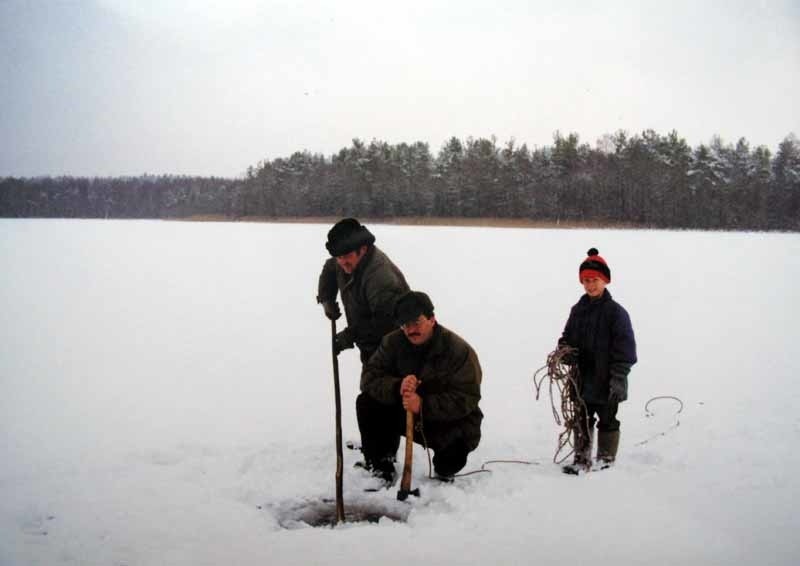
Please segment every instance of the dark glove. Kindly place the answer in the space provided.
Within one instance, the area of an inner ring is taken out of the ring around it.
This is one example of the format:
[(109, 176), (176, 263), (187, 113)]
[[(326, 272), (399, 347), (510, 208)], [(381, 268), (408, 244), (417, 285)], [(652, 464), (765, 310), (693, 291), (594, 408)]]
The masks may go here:
[(564, 351), (560, 359), (561, 363), (567, 365), (576, 365), (578, 362), (578, 349), (567, 345), (562, 345), (559, 349)]
[(354, 347), (354, 342), (348, 327), (335, 335), (334, 340), (334, 349), (336, 356), (344, 350), (349, 349)]
[(341, 317), (341, 313), (342, 314), (337, 301), (325, 301), (321, 303), (323, 307), (326, 317), (331, 320), (336, 320)]
[(616, 403), (624, 401), (627, 397), (626, 377), (612, 375), (609, 382), (609, 394), (608, 398), (609, 402)]

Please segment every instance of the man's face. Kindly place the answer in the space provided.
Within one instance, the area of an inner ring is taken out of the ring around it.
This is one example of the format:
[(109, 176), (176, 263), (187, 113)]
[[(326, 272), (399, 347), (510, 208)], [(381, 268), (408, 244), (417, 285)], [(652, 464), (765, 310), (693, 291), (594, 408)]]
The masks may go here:
[(434, 315), (428, 318), (424, 315), (420, 315), (417, 319), (408, 322), (402, 325), (401, 328), (409, 341), (415, 345), (420, 345), (426, 343), (432, 336), (436, 322)]
[(363, 245), (361, 248), (340, 256), (336, 256), (336, 260), (339, 266), (348, 274), (352, 274), (363, 257), (365, 255), (367, 247)]
[(597, 277), (582, 277), (581, 282), (587, 294), (592, 298), (598, 298), (602, 296), (607, 284), (605, 281)]

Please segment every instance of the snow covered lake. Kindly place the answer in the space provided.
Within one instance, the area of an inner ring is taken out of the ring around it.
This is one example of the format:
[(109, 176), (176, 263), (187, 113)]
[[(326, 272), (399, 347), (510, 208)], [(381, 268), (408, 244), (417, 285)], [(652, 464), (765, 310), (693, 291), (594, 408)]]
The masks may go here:
[[(429, 292), (439, 321), (471, 342), (483, 363), (483, 439), (464, 471), (476, 470), (490, 460), (525, 460), (531, 464), (487, 464), (488, 472), (460, 478), (451, 486), (430, 483), (425, 450), (416, 446), (413, 483), (422, 495), (405, 503), (395, 501), (396, 489), (364, 494), (369, 479), (353, 467), (359, 453), (345, 450), (345, 503), (381, 506), (405, 519), (317, 528), (285, 521), (288, 509), (334, 497), (334, 412), (329, 323), (314, 299), (328, 225), (197, 223), (144, 221), (0, 220), (0, 565), (122, 565), (495, 564), (733, 564), (788, 565), (797, 563), (800, 489), (800, 395), (797, 316), (800, 299), (800, 234), (370, 226), (379, 246), (402, 268), (412, 288)], [(621, 407), (622, 434), (617, 467), (580, 477), (566, 476), (552, 460), (559, 431), (546, 396), (536, 402), (531, 378), (553, 348), (571, 307), (581, 295), (576, 269), (592, 245), (607, 259), (612, 271), (611, 293), (631, 313), (640, 359), (630, 375), (630, 399)], [(344, 438), (358, 439), (354, 408), (360, 365), (354, 350), (340, 356)]]

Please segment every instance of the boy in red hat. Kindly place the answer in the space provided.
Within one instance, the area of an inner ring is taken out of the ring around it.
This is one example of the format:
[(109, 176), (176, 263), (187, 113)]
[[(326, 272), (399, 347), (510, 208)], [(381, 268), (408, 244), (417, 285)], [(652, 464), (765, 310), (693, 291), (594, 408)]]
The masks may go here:
[(606, 468), (615, 461), (620, 437), (620, 422), (617, 417), (619, 403), (627, 399), (627, 378), (631, 368), (637, 361), (634, 333), (627, 311), (613, 299), (606, 287), (611, 281), (611, 273), (607, 263), (596, 248), (591, 248), (586, 259), (579, 265), (579, 279), (586, 292), (572, 308), (558, 345), (578, 349), (572, 357), (578, 367), (579, 375), (578, 393), (580, 400), (576, 409), (580, 430), (575, 431), (575, 453), (573, 463), (562, 467), (565, 473), (578, 474), (592, 468), (593, 428), (597, 422), (598, 436), (597, 460), (600, 468)]

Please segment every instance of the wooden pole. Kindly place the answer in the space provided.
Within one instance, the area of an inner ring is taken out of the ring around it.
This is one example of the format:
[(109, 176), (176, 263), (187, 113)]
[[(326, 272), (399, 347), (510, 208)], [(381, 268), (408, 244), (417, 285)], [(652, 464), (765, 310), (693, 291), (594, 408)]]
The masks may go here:
[(341, 403), (339, 373), (338, 360), (335, 343), (336, 333), (336, 324), (335, 320), (331, 320), (332, 346), (332, 356), (334, 380), (335, 406), (336, 450), (337, 455), (336, 474), (336, 523), (344, 522), (345, 518), (343, 496), (343, 454), (342, 437), (341, 414)]

